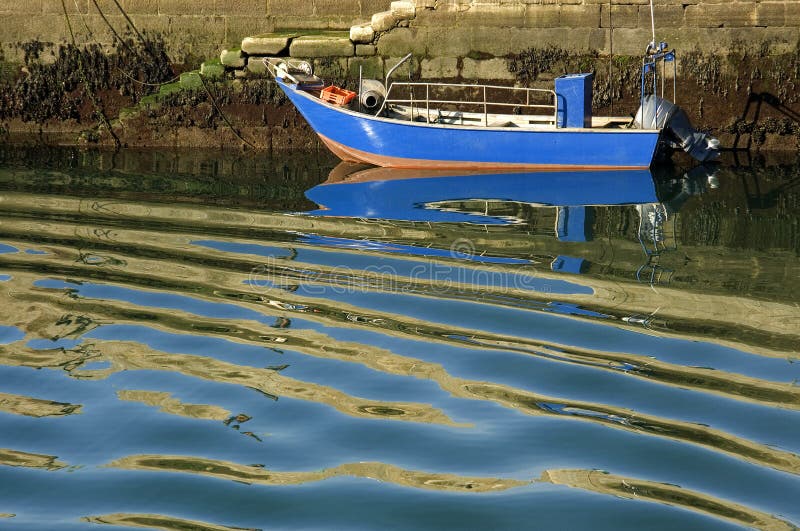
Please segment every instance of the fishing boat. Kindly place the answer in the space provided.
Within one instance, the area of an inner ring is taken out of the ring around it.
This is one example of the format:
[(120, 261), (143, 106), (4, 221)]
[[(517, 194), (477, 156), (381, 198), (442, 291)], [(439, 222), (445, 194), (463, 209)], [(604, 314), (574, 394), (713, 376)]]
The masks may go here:
[(388, 71), (385, 80), (360, 79), (358, 93), (324, 83), (306, 62), (275, 60), (267, 64), (280, 87), (331, 151), (344, 161), (398, 168), (461, 169), (465, 168), (562, 170), (571, 169), (648, 169), (659, 156), (681, 148), (700, 161), (712, 160), (718, 156), (719, 141), (692, 127), (684, 111), (664, 98), (667, 65), (673, 65), (672, 88), (675, 101), (677, 67), (675, 51), (662, 42), (648, 45), (642, 65), (641, 77), (642, 89), (640, 107), (633, 117), (602, 117), (592, 115), (593, 73), (569, 74), (556, 78), (553, 90), (489, 85), (392, 81), (392, 75), (411, 57), (410, 53)]

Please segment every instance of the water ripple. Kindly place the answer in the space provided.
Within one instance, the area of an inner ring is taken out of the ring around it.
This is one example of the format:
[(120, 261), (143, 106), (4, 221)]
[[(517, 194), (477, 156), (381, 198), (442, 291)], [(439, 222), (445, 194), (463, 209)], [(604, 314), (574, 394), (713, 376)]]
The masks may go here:
[[(328, 175), (320, 167), (216, 192), (217, 181), (137, 172), (32, 171), (0, 167), (0, 517), (9, 528), (83, 529), (101, 524), (123, 528), (235, 530), (277, 528), (419, 528), (517, 528), (536, 522), (543, 528), (794, 529), (800, 520), (795, 501), (800, 495), (800, 361), (799, 249), (789, 230), (768, 229), (797, 219), (790, 170), (762, 183), (783, 204), (756, 209), (735, 187), (751, 174), (723, 168), (718, 189), (709, 190), (682, 175), (660, 183), (629, 180), (648, 203), (577, 206), (533, 201), (538, 190), (532, 185), (505, 200), (464, 195), (425, 198), (400, 204), (387, 196), (382, 204), (414, 210), (408, 220), (347, 217), (341, 211), (291, 212), (312, 207), (302, 193)], [(88, 191), (70, 183), (70, 175), (104, 184)], [(643, 238), (642, 223), (665, 215), (670, 226), (651, 227)], [(458, 222), (425, 222), (426, 213), (454, 215)], [(746, 220), (721, 204), (750, 209)], [(159, 192), (180, 189), (182, 202)], [(132, 184), (116, 190), (108, 179)], [(331, 183), (311, 194), (331, 193)]]

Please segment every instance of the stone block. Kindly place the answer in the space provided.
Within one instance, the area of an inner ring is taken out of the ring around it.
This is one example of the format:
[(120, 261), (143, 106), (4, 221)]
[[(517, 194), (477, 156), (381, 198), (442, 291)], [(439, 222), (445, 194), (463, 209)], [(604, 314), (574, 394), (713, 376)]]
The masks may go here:
[(532, 28), (560, 27), (560, 14), (561, 8), (557, 5), (527, 5), (524, 16), (524, 26)]
[(450, 79), (459, 77), (458, 59), (454, 57), (434, 57), (436, 58), (422, 60), (421, 65), (421, 77), (424, 79)]
[(23, 15), (4, 15), (2, 25), (3, 40), (7, 42), (24, 42), (34, 40), (56, 43), (67, 42), (68, 36), (63, 15), (50, 14), (37, 16)]
[[(159, 0), (158, 4), (159, 8), (159, 14), (164, 15), (187, 15), (187, 3), (185, 0)], [(217, 14), (215, 0), (192, 0), (191, 6), (188, 10), (194, 15), (213, 15)]]
[(786, 23), (786, 15), (787, 7), (785, 2), (762, 2), (757, 5), (756, 9), (757, 25), (760, 26), (764, 26), (783, 27)]
[(293, 33), (286, 34), (265, 34), (254, 36), (246, 37), (242, 40), (241, 47), (242, 51), (250, 55), (280, 55), (285, 53), (289, 47), (291, 40), (300, 35)]
[(275, 32), (274, 21), (271, 17), (265, 15), (261, 16), (230, 15), (225, 17), (225, 21), (226, 25), (224, 43), (228, 45), (233, 45), (236, 43), (241, 43), (245, 37)]
[(396, 28), (391, 31), (384, 34), (380, 37), (377, 43), (377, 49), (379, 54), (383, 56), (403, 56), (409, 53), (419, 56), (425, 56), (427, 53), (426, 41), (419, 36), (419, 31), (415, 28)]
[(370, 24), (360, 24), (360, 25), (351, 26), (349, 36), (350, 40), (355, 43), (370, 43), (374, 40), (375, 32)]
[(485, 60), (475, 60), (464, 57), (461, 75), (464, 79), (471, 80), (514, 80), (516, 76), (508, 70), (506, 59), (497, 58)]
[(788, 54), (794, 52), (797, 48), (798, 42), (800, 42), (800, 24), (790, 26), (780, 27), (764, 28), (766, 41), (771, 45), (770, 49), (772, 54)]
[[(604, 4), (600, 6), (601, 8), (601, 28), (619, 28), (623, 27), (634, 28), (640, 26), (639, 11), (639, 6), (629, 5)], [(647, 9), (647, 22), (649, 25), (649, 6)]]
[[(462, 53), (442, 54), (444, 56), (460, 56), (464, 57), (476, 54), (496, 56), (506, 55), (510, 49), (515, 50), (519, 47), (517, 38), (521, 32), (525, 32), (524, 28), (501, 28), (486, 26), (480, 26), (472, 28), (455, 28), (452, 30), (464, 36), (461, 38), (466, 40), (466, 51)], [(526, 48), (533, 46), (536, 41), (534, 39)]]
[(224, 0), (223, 2), (217, 1), (216, 6), (216, 10), (217, 14), (226, 15), (241, 15), (262, 16), (267, 15), (267, 2), (264, 0)]
[(246, 65), (245, 57), (240, 49), (236, 48), (231, 50), (225, 49), (220, 53), (220, 61), (222, 65), (232, 68), (242, 68)]
[(258, 76), (263, 76), (268, 74), (269, 70), (266, 64), (267, 57), (257, 56), (251, 56), (247, 58), (246, 70), (251, 74)]
[(68, 14), (76, 14), (80, 13), (85, 14), (89, 13), (88, 4), (89, 4), (88, 0), (81, 0), (76, 2), (65, 0), (62, 5), (62, 0), (42, 0), (41, 2), (43, 14), (61, 14), (63, 18), (64, 6)]
[(122, 3), (124, 10), (130, 15), (141, 14), (158, 15), (158, 0), (125, 0)]
[(38, 15), (43, 12), (43, 0), (30, 0), (26, 1), (12, 0), (0, 0), (0, 14), (25, 14)]
[(370, 44), (355, 44), (355, 52), (356, 56), (366, 57), (367, 56), (373, 56), (377, 54), (377, 46)]
[[(140, 31), (144, 31), (144, 30), (162, 35), (166, 38), (168, 44), (172, 43), (170, 28), (170, 17), (162, 16), (155, 14), (134, 14), (129, 16)], [(216, 52), (212, 55), (216, 55)]]
[(785, 25), (788, 27), (800, 27), (800, 2), (794, 2), (786, 5), (786, 20)]
[[(694, 28), (684, 27), (682, 28), (664, 28), (658, 32), (658, 39), (667, 42), (671, 47), (675, 47), (679, 52), (678, 58), (679, 68), (680, 68), (682, 57), (681, 53), (691, 50), (696, 44), (705, 51), (719, 51), (724, 49), (728, 46), (728, 42), (716, 42), (723, 37), (718, 29), (704, 28)], [(641, 28), (641, 37), (647, 40), (641, 41), (639, 46), (635, 53), (619, 51), (630, 55), (642, 55), (645, 45), (641, 44), (651, 41), (650, 30)], [(615, 55), (617, 52), (617, 33), (615, 30), (614, 37), (614, 45)], [(629, 47), (634, 45), (630, 42)]]
[[(413, 74), (419, 72), (419, 61), (414, 58), (412, 58), (401, 65), (394, 71), (392, 79), (396, 81), (409, 81), (409, 73)], [(384, 61), (384, 67), (386, 72), (387, 72), (396, 65), (398, 65), (402, 59), (402, 57), (387, 57)]]
[(316, 16), (321, 16), (325, 14), (334, 14), (342, 16), (349, 16), (355, 18), (360, 17), (360, 7), (359, 0), (314, 0)]
[(457, 13), (449, 12), (439, 9), (434, 10), (424, 10), (418, 11), (416, 18), (414, 20), (414, 25), (418, 27), (431, 26), (437, 27), (454, 26), (457, 24)]
[(751, 27), (757, 25), (756, 4), (752, 2), (735, 2), (737, 3), (691, 5), (686, 7), (685, 12), (685, 25), (692, 27), (717, 27), (721, 28), (742, 27)]
[[(87, 15), (82, 15), (80, 24), (73, 24), (72, 26), (76, 39), (80, 43), (84, 43), (94, 42), (103, 45), (110, 45), (114, 43), (115, 38), (105, 21), (106, 20), (116, 28), (125, 27), (126, 22), (121, 15), (106, 15), (105, 20), (98, 14), (91, 14)], [(63, 29), (66, 33), (66, 28)]]
[(414, 6), (418, 9), (435, 9), (436, 5), (436, 0), (413, 0)]
[(383, 61), (380, 57), (357, 57), (348, 60), (348, 74), (353, 79), (358, 79), (359, 71), (359, 66), (361, 69), (363, 78), (370, 79), (383, 79), (385, 75)]
[(360, 0), (361, 11), (360, 12), (360, 16), (363, 19), (368, 19), (375, 13), (387, 10), (390, 4), (390, 0)]
[(223, 64), (218, 61), (214, 60), (202, 63), (200, 71), (201, 75), (207, 78), (212, 79), (219, 79), (224, 77), (225, 72), (225, 68)]
[[(314, 4), (310, 1), (286, 0), (269, 0), (269, 15), (275, 16), (286, 15), (298, 17), (310, 17), (314, 15)], [(301, 25), (296, 27), (306, 27)]]
[[(685, 22), (684, 9), (683, 5), (671, 5), (669, 6), (659, 6), (655, 12), (656, 29), (669, 27), (674, 28), (683, 27)], [(651, 15), (649, 6), (639, 6), (639, 22), (638, 27), (644, 28), (651, 27)]]
[[(427, 52), (426, 56), (431, 57), (453, 57), (466, 56), (472, 49), (472, 32), (458, 28), (431, 26), (417, 29), (420, 41), (426, 44)], [(497, 34), (496, 31), (492, 33), (494, 41), (497, 41)], [(474, 32), (482, 31), (482, 28), (474, 28)]]
[[(613, 39), (614, 55), (627, 55), (638, 56), (642, 54), (646, 46), (652, 39), (651, 29), (642, 28), (620, 28), (614, 30)], [(659, 32), (659, 38), (663, 38), (672, 44), (672, 40), (666, 37), (667, 33), (666, 31)]]
[(311, 61), (314, 73), (318, 76), (324, 79), (340, 78), (347, 73), (348, 63), (349, 58), (342, 57), (337, 59), (326, 58), (323, 60), (319, 59), (315, 59)]
[[(498, 57), (504, 56), (510, 53), (517, 53), (532, 47), (544, 47), (550, 45), (564, 47), (567, 34), (575, 32), (566, 31), (562, 28), (509, 28), (501, 29), (484, 27), (486, 28), (476, 28), (468, 32), (470, 51), (475, 54), (485, 54)], [(467, 56), (468, 52), (460, 55)]]
[(524, 27), (526, 18), (526, 7), (523, 5), (498, 5), (496, 6), (485, 6), (480, 9), (471, 9), (459, 15), (459, 23), (470, 26), (480, 25), (494, 27)]
[(215, 45), (220, 46), (224, 42), (225, 34), (225, 21), (223, 17), (207, 16), (170, 16), (168, 17), (159, 17), (169, 19), (169, 38), (178, 43), (194, 45), (198, 44), (211, 46)]
[[(594, 29), (589, 29), (582, 31), (567, 32), (562, 47), (571, 52), (585, 52), (593, 50), (608, 52), (609, 48), (609, 36), (610, 30), (599, 28)], [(617, 29), (614, 30), (615, 48), (615, 54), (617, 53), (616, 48), (616, 41)]]
[(392, 1), (390, 5), (390, 11), (397, 20), (409, 20), (414, 18), (416, 14), (416, 8), (413, 2), (409, 1)]
[(354, 55), (354, 45), (347, 36), (346, 38), (323, 36), (306, 36), (293, 39), (290, 45), (290, 56), (303, 58), (308, 57), (349, 57)]
[(310, 17), (300, 16), (281, 15), (273, 18), (275, 22), (275, 28), (287, 31), (300, 29), (307, 30), (332, 30), (349, 31), (351, 26), (361, 22), (360, 17), (353, 16), (323, 15)]
[(561, 14), (560, 23), (562, 27), (569, 28), (600, 28), (600, 5), (564, 5), (561, 9)]
[(371, 26), (375, 32), (384, 32), (394, 27), (398, 21), (394, 16), (391, 11), (386, 11), (382, 12), (376, 13), (371, 17)]
[[(613, 0), (615, 5), (649, 5), (649, 0)], [(608, 4), (609, 0), (584, 0), (583, 4), (590, 5), (597, 5)], [(657, 0), (653, 3), (663, 3), (675, 0)], [(691, 0), (683, 3), (695, 3), (700, 0)]]

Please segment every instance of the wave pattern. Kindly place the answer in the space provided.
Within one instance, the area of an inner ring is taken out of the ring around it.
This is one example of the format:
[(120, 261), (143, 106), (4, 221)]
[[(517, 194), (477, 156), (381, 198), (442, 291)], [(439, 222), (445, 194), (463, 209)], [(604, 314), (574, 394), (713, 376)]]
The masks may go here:
[[(800, 308), (797, 303), (798, 250), (790, 237), (764, 246), (699, 241), (689, 229), (708, 225), (707, 209), (742, 175), (722, 172), (720, 189), (684, 201), (671, 253), (649, 253), (631, 232), (643, 210), (627, 204), (594, 208), (594, 238), (574, 242), (547, 232), (566, 214), (529, 202), (488, 203), (465, 197), (419, 207), (500, 219), (502, 223), (429, 223), (283, 212), (273, 204), (219, 202), (115, 188), (54, 194), (29, 183), (54, 171), (10, 169), (0, 176), (0, 318), (0, 517), (10, 528), (82, 529), (105, 526), (158, 529), (376, 528), (523, 528), (630, 528), (793, 529), (800, 521), (800, 385)], [(558, 270), (577, 256), (585, 262), (580, 271)], [(286, 203), (302, 208), (305, 199), (284, 190)], [(784, 179), (776, 194), (792, 194), (791, 180)]]

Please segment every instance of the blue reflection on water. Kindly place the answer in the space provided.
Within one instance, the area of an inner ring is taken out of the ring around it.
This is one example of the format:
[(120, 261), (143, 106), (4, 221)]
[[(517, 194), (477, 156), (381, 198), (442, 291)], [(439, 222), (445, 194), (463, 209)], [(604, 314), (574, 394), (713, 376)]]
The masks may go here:
[(145, 291), (111, 285), (88, 283), (76, 284), (54, 279), (42, 279), (34, 282), (34, 286), (52, 289), (69, 289), (83, 297), (108, 300), (116, 300), (128, 302), (143, 306), (165, 309), (181, 310), (190, 313), (218, 318), (235, 319), (247, 319), (265, 322), (272, 321), (274, 317), (233, 304), (207, 301), (197, 298), (161, 291)]
[(61, 338), (56, 340), (46, 339), (32, 339), (26, 343), (26, 347), (36, 350), (45, 350), (59, 348), (68, 349), (66, 350), (72, 349), (79, 345), (82, 341), (82, 339), (73, 340), (71, 339)]
[(17, 327), (4, 325), (0, 325), (0, 344), (8, 344), (16, 342), (21, 340), (25, 337), (25, 333)]
[[(593, 294), (592, 288), (560, 279), (551, 279), (538, 277), (535, 269), (515, 273), (481, 270), (457, 266), (447, 263), (405, 259), (397, 259), (369, 254), (343, 253), (323, 250), (302, 248), (296, 250), (294, 260), (299, 264), (311, 264), (332, 267), (336, 275), (368, 273), (396, 276), (398, 281), (415, 280), (432, 280), (444, 283), (502, 287), (559, 294)], [(275, 247), (225, 242), (214, 242), (213, 248), (229, 252), (244, 252), (273, 259)], [(450, 251), (436, 250), (389, 244), (384, 248), (374, 242), (359, 242), (371, 249), (388, 250), (392, 252), (404, 253), (410, 250), (411, 254), (432, 257), (453, 256)], [(511, 263), (530, 264), (528, 260), (484, 257), (472, 257), (470, 261), (497, 263)], [(313, 281), (323, 274), (307, 271)], [(278, 265), (291, 268), (294, 262), (282, 261)], [(350, 246), (356, 240), (335, 240)], [(351, 279), (344, 278), (345, 283)], [(287, 277), (286, 282), (293, 280)], [(269, 285), (275, 284), (273, 279)], [(281, 276), (278, 271), (275, 276)]]
[(191, 244), (221, 251), (244, 254), (249, 254), (273, 258), (278, 258), (282, 259), (291, 257), (291, 253), (288, 249), (279, 247), (256, 244), (250, 244), (235, 242), (227, 242), (211, 240), (192, 240)]
[[(357, 240), (306, 234), (302, 234), (301, 241), (313, 245), (327, 246), (363, 250), (370, 250), (411, 255), (416, 256), (438, 258), (454, 258), (454, 252), (449, 249), (441, 249), (391, 243), (387, 243), (364, 240)], [(531, 264), (530, 260), (516, 258), (489, 256), (484, 256), (472, 254), (472, 255), (461, 257), (475, 263), (513, 264)]]

